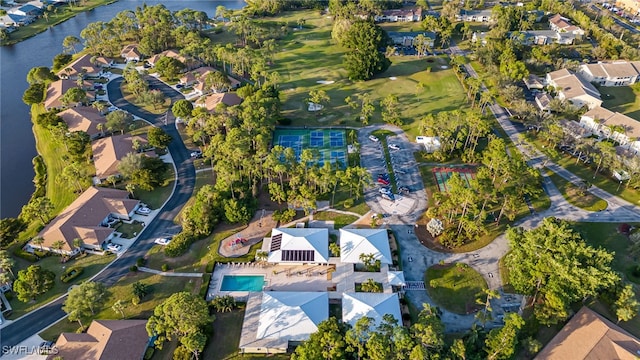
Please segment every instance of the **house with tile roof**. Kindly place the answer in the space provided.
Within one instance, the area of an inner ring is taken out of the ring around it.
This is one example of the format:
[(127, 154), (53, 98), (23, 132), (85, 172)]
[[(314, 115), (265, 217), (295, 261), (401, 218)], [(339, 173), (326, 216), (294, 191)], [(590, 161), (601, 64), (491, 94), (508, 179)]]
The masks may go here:
[(99, 360), (139, 360), (143, 358), (146, 350), (151, 344), (151, 340), (146, 330), (147, 320), (94, 320), (90, 325), (86, 333), (62, 333), (55, 344), (55, 354), (48, 355), (47, 360), (51, 360), (59, 358), (70, 359)]
[(227, 106), (232, 106), (240, 104), (243, 100), (239, 96), (234, 93), (230, 92), (224, 93), (215, 93), (208, 95), (202, 97), (197, 100), (195, 104), (197, 106), (206, 108), (208, 112), (213, 112), (219, 104), (224, 104)]
[(158, 60), (163, 57), (169, 57), (174, 58), (178, 60), (185, 65), (184, 71), (189, 71), (198, 68), (203, 64), (201, 62), (192, 58), (181, 55), (178, 51), (170, 49), (154, 55), (150, 57), (147, 61), (151, 66), (155, 66)]
[(620, 61), (605, 61), (592, 64), (581, 64), (577, 72), (588, 81), (603, 86), (628, 86), (637, 83), (640, 79), (640, 61), (633, 61), (631, 62), (622, 60)]
[(605, 359), (636, 360), (640, 354), (640, 340), (594, 311), (584, 305), (560, 331), (537, 355), (534, 359), (543, 360), (598, 360)]
[(219, 93), (228, 91), (232, 89), (236, 89), (240, 86), (240, 82), (231, 76), (227, 76), (229, 83), (228, 87), (218, 89), (211, 86), (207, 87), (206, 83), (206, 79), (209, 74), (219, 71), (211, 67), (206, 66), (204, 67), (200, 67), (192, 71), (186, 72), (180, 79), (180, 83), (185, 86), (192, 86), (196, 92), (196, 96), (210, 93), (211, 91)]
[(126, 62), (133, 61), (140, 61), (143, 57), (141, 53), (139, 52), (137, 44), (131, 44), (124, 46), (120, 54), (121, 58), (125, 59)]
[(604, 138), (610, 138), (620, 143), (621, 146), (636, 154), (640, 153), (640, 122), (625, 115), (617, 112), (613, 112), (607, 109), (601, 107), (597, 107), (590, 110), (580, 117), (580, 124), (589, 130), (594, 134)]
[[(127, 191), (111, 188), (91, 187), (86, 190), (38, 233), (37, 237), (42, 238), (45, 242), (37, 245), (28, 243), (32, 249), (43, 249), (72, 256), (81, 250), (73, 243), (76, 238), (82, 239), (82, 248), (101, 251), (102, 246), (114, 236), (114, 229), (105, 226), (110, 218), (125, 220), (130, 220), (136, 209), (141, 205), (139, 200), (130, 199)], [(54, 244), (60, 241), (63, 248), (56, 249)]]
[(584, 30), (579, 27), (572, 24), (568, 18), (563, 17), (559, 14), (549, 17), (549, 25), (552, 30), (559, 32), (571, 33), (579, 37), (583, 36), (585, 34)]
[[(70, 108), (79, 105), (77, 104), (64, 104), (62, 101), (63, 96), (69, 89), (78, 87), (77, 81), (70, 79), (60, 79), (49, 84), (45, 97), (44, 104), (46, 110), (59, 109), (69, 106)], [(93, 86), (89, 81), (84, 81), (82, 87), (87, 93), (87, 97), (89, 98), (93, 97)]]
[(112, 60), (102, 57), (97, 57), (93, 58), (90, 54), (85, 54), (62, 68), (57, 74), (61, 79), (70, 79), (75, 80), (79, 77), (85, 78), (90, 78), (99, 77), (102, 73), (104, 68), (106, 68), (112, 65)]
[(104, 130), (99, 130), (101, 123), (103, 128), (106, 123), (106, 118), (96, 108), (89, 106), (79, 106), (64, 110), (58, 114), (67, 125), (69, 132), (78, 131), (83, 131), (87, 133), (91, 139), (94, 139), (104, 135)]
[[(148, 141), (146, 135), (135, 135), (126, 134), (122, 135), (116, 135), (99, 139), (92, 143), (93, 160), (96, 170), (96, 175), (94, 179), (94, 183), (100, 183), (108, 177), (112, 175), (119, 175), (119, 171), (118, 167), (122, 158), (131, 153), (136, 153), (148, 146)], [(155, 152), (152, 151), (143, 153), (147, 156), (156, 156)]]
[(557, 97), (561, 100), (570, 102), (573, 105), (578, 108), (585, 106), (591, 109), (601, 106), (602, 102), (601, 96), (599, 92), (592, 84), (566, 69), (561, 69), (547, 74), (546, 79), (547, 84), (554, 87), (557, 92)]

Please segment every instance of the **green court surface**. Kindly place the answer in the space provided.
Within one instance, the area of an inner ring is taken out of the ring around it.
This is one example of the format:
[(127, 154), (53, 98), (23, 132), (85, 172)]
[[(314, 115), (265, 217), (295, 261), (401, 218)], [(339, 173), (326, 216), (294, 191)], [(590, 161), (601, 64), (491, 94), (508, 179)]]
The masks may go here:
[(444, 192), (448, 191), (446, 183), (451, 177), (455, 173), (459, 173), (460, 177), (465, 181), (468, 187), (471, 179), (475, 178), (475, 168), (464, 166), (459, 167), (437, 167), (432, 170), (436, 183), (440, 192)]
[(347, 164), (347, 154), (346, 131), (343, 129), (276, 129), (273, 136), (273, 144), (282, 146), (286, 148), (289, 147), (294, 149), (297, 158), (300, 160), (300, 155), (303, 149), (310, 149), (318, 151), (318, 158), (317, 163), (320, 167), (327, 161), (333, 163), (340, 162), (343, 166)]

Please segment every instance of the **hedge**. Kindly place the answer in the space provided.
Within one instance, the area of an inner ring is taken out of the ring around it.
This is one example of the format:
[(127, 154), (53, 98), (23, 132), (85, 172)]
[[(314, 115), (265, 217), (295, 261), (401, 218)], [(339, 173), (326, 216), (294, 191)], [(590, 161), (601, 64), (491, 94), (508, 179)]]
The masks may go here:
[(181, 232), (175, 236), (169, 244), (165, 246), (164, 251), (166, 256), (173, 257), (177, 257), (187, 252), (191, 245), (196, 239), (193, 235), (185, 232)]
[(65, 283), (67, 283), (73, 280), (78, 277), (84, 272), (84, 268), (80, 266), (75, 266), (77, 267), (71, 267), (65, 270), (65, 271), (61, 276), (61, 281)]
[(36, 262), (39, 260), (38, 256), (21, 249), (17, 249), (12, 253), (16, 256), (30, 262)]
[(205, 298), (207, 294), (209, 286), (209, 283), (211, 279), (211, 275), (212, 274), (208, 273), (203, 275), (203, 281), (199, 293), (200, 297)]

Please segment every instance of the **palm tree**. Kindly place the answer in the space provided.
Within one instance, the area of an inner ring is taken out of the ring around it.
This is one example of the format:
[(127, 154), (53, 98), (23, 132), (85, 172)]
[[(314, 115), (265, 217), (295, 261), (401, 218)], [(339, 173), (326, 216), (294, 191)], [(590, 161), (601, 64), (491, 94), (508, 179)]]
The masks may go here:
[(43, 251), (44, 250), (42, 246), (43, 242), (44, 244), (44, 240), (43, 238), (38, 236), (38, 237), (33, 238), (31, 242), (35, 245), (37, 245), (39, 246), (41, 251)]
[(130, 183), (128, 183), (125, 188), (130, 194), (133, 199), (134, 195), (134, 192), (135, 188), (136, 188), (134, 184)]
[(81, 248), (83, 244), (83, 240), (80, 238), (74, 238), (73, 243), (74, 247), (79, 249)]
[(51, 246), (51, 249), (59, 251), (64, 247), (65, 243), (65, 242), (61, 240), (57, 240), (59, 241), (55, 241)]

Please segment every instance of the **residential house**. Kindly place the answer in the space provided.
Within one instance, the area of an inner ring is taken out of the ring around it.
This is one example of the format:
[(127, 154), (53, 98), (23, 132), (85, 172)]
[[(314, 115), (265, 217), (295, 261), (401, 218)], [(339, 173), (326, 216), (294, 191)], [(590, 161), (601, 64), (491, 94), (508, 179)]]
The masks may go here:
[(455, 16), (457, 21), (470, 22), (485, 22), (490, 23), (494, 21), (492, 18), (492, 12), (490, 9), (480, 10), (465, 10), (461, 10), (459, 15)]
[(585, 34), (584, 30), (577, 26), (571, 24), (570, 20), (566, 18), (561, 16), (559, 13), (549, 18), (549, 24), (551, 29), (557, 32), (571, 33), (579, 37), (583, 36)]
[(8, 10), (7, 13), (12, 14), (23, 16), (29, 18), (34, 19), (43, 14), (43, 10), (42, 9), (31, 4), (27, 3), (18, 7), (15, 7)]
[(22, 26), (30, 24), (33, 20), (33, 19), (26, 17), (22, 15), (7, 13), (6, 15), (0, 16), (0, 24), (1, 24), (8, 28), (13, 28)]
[(139, 360), (143, 358), (146, 350), (152, 343), (146, 329), (147, 320), (94, 320), (90, 325), (86, 333), (62, 333), (55, 344), (56, 351), (47, 357), (47, 360), (51, 360), (60, 358), (69, 359), (100, 360)]
[(231, 76), (227, 76), (229, 83), (228, 88), (223, 88), (217, 89), (213, 87), (208, 88), (206, 85), (206, 77), (210, 74), (218, 71), (211, 67), (205, 66), (185, 73), (180, 79), (180, 83), (185, 86), (193, 86), (194, 91), (196, 92), (196, 96), (209, 93), (209, 92), (213, 91), (217, 93), (227, 91), (233, 89), (237, 89), (241, 83)]
[(82, 106), (78, 107), (70, 108), (58, 113), (58, 114), (67, 125), (70, 132), (77, 131), (83, 131), (87, 133), (92, 140), (97, 138), (103, 136), (106, 129), (100, 129), (101, 126), (104, 127), (106, 123), (106, 119), (96, 108), (88, 106)]
[(586, 138), (592, 135), (592, 131), (587, 128), (582, 126), (578, 122), (571, 120), (562, 119), (558, 121), (562, 128), (564, 133), (572, 138), (577, 140), (581, 139)]
[(533, 45), (546, 45), (554, 43), (565, 45), (573, 44), (576, 37), (576, 35), (570, 32), (558, 32), (551, 30), (529, 30), (531, 31), (512, 32), (510, 35), (511, 39), (518, 41), (524, 45), (530, 46)]
[(362, 263), (360, 256), (369, 254), (373, 255), (373, 259), (383, 264), (392, 264), (392, 259), (388, 235), (386, 229), (348, 229), (340, 228), (340, 257), (342, 263), (352, 263), (357, 264)]
[(417, 36), (423, 35), (427, 41), (427, 48), (433, 48), (435, 43), (436, 38), (436, 34), (432, 32), (388, 32), (389, 36), (395, 45), (410, 47), (414, 46), (414, 42)]
[(600, 94), (596, 88), (590, 83), (566, 69), (562, 69), (547, 74), (546, 80), (548, 85), (555, 87), (559, 99), (568, 101), (573, 105), (578, 108), (585, 106), (591, 109), (598, 107), (602, 104), (602, 100)]
[(105, 57), (93, 57), (89, 54), (85, 54), (63, 68), (57, 74), (60, 78), (67, 79), (77, 79), (78, 77), (89, 78), (99, 77), (102, 73), (104, 68), (111, 66), (113, 62)]
[(416, 139), (416, 143), (423, 144), (427, 153), (432, 153), (439, 150), (441, 146), (440, 138), (436, 136), (431, 137), (429, 136), (417, 136)]
[(417, 22), (423, 20), (423, 11), (422, 7), (411, 7), (413, 8), (395, 9), (383, 10), (381, 15), (376, 15), (373, 19), (377, 22)]
[[(149, 145), (145, 135), (133, 135), (125, 134), (123, 135), (116, 135), (99, 139), (92, 143), (93, 159), (96, 170), (95, 183), (100, 183), (108, 177), (112, 175), (119, 175), (118, 165), (123, 157), (130, 153), (137, 153)], [(154, 157), (157, 156), (155, 152), (145, 152), (145, 155)]]
[(122, 49), (120, 54), (122, 59), (123, 58), (124, 58), (126, 62), (134, 61), (139, 62), (142, 58), (142, 54), (139, 52), (137, 44), (130, 44), (128, 45), (127, 45)]
[(227, 106), (232, 106), (240, 104), (243, 100), (239, 96), (234, 93), (226, 92), (228, 93), (216, 93), (201, 97), (201, 98), (196, 101), (196, 106), (205, 107), (209, 112), (213, 112), (219, 104), (224, 104)]
[(163, 57), (169, 57), (174, 58), (178, 60), (185, 65), (185, 71), (189, 71), (199, 67), (203, 64), (202, 63), (192, 58), (185, 57), (175, 50), (167, 50), (152, 56), (146, 61), (154, 67), (158, 60)]
[(640, 340), (594, 311), (585, 306), (580, 309), (562, 329), (537, 355), (534, 359), (545, 360), (592, 360), (607, 359), (636, 360), (640, 351)]
[(616, 0), (615, 2), (615, 6), (620, 9), (624, 10), (625, 12), (630, 14), (632, 15), (636, 15), (640, 14), (640, 0)]
[(525, 84), (529, 90), (540, 90), (544, 89), (544, 79), (534, 74), (529, 74), (529, 75), (524, 81)]
[(387, 314), (391, 315), (397, 320), (399, 324), (402, 324), (402, 320), (398, 294), (396, 293), (379, 293), (357, 292), (343, 293), (342, 304), (342, 318), (343, 322), (354, 326), (359, 319), (366, 316), (372, 318), (373, 322), (372, 326), (376, 327), (381, 324), (383, 316)]
[[(68, 106), (72, 107), (79, 104), (69, 104), (65, 105), (62, 101), (63, 96), (69, 89), (78, 87), (78, 84), (76, 80), (66, 79), (62, 79), (50, 83), (47, 89), (44, 104), (46, 110), (58, 109)], [(94, 93), (88, 89), (93, 89), (93, 86), (90, 82), (84, 81), (82, 87), (87, 93), (88, 99), (92, 98)]]
[(630, 62), (622, 60), (620, 61), (600, 62), (593, 64), (582, 64), (577, 72), (588, 81), (603, 86), (628, 86), (640, 81), (640, 61), (636, 61)]
[[(28, 246), (33, 249), (43, 249), (64, 254), (71, 255), (78, 253), (80, 249), (74, 243), (74, 239), (81, 239), (83, 248), (101, 251), (103, 245), (114, 236), (114, 229), (105, 226), (111, 218), (126, 220), (130, 220), (136, 210), (140, 205), (139, 200), (129, 199), (129, 193), (123, 190), (108, 188), (90, 187), (68, 206), (42, 230), (36, 235), (45, 241), (41, 244), (34, 244), (30, 242)], [(61, 241), (62, 245), (61, 249), (56, 249), (54, 244)]]
[(274, 228), (271, 237), (263, 243), (263, 248), (268, 254), (267, 262), (282, 264), (309, 264), (328, 263), (329, 259), (328, 236), (328, 229), (324, 228)]
[(601, 107), (597, 107), (582, 115), (580, 120), (580, 124), (591, 131), (595, 134), (601, 137), (611, 138), (616, 141), (622, 146), (637, 154), (640, 150), (640, 122), (620, 113), (611, 111)]
[(290, 292), (270, 291), (250, 293), (246, 307), (239, 346), (242, 353), (286, 353), (290, 345), (296, 345), (309, 338), (312, 333), (316, 332), (320, 323), (329, 318), (329, 300), (327, 292)]
[(534, 100), (536, 104), (541, 111), (548, 111), (550, 110), (549, 106), (551, 103), (552, 98), (549, 94), (545, 93), (537, 93), (534, 98), (536, 100)]

